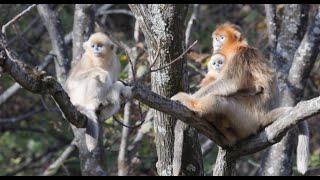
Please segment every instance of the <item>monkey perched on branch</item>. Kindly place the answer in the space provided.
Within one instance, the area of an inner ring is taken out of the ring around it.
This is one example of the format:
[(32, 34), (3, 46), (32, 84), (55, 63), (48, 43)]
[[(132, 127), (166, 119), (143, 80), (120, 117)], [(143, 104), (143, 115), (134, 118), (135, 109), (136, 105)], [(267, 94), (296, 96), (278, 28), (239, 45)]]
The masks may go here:
[[(246, 40), (240, 32), (240, 28), (232, 24), (222, 24), (213, 33), (213, 42), (214, 52), (221, 54), (225, 57), (225, 62), (224, 66), (220, 72), (218, 79), (209, 83), (201, 88), (191, 96), (181, 91), (170, 99), (179, 101), (190, 109), (196, 112), (205, 119), (212, 122), (224, 136), (224, 143), (227, 145), (233, 145), (238, 141), (248, 137), (249, 135), (254, 134), (261, 128), (269, 124), (275, 120), (290, 108), (288, 107), (277, 108), (279, 105), (279, 92), (276, 79), (274, 73), (266, 59), (259, 50), (248, 45)], [(249, 94), (246, 96), (242, 95)]]
[[(227, 145), (233, 145), (238, 141), (246, 138), (280, 117), (293, 107), (279, 107), (279, 91), (275, 75), (268, 61), (259, 50), (253, 47), (249, 46), (239, 27), (233, 24), (226, 23), (219, 26), (213, 33), (213, 49), (215, 54), (221, 54), (225, 61), (222, 69), (219, 73), (219, 78), (208, 82), (195, 93), (191, 95), (181, 92), (170, 98), (173, 100), (179, 101), (190, 109), (196, 112), (204, 119), (213, 123), (224, 136), (224, 143)], [(298, 171), (304, 174), (308, 168), (308, 152), (304, 151), (308, 147), (298, 147), (297, 152), (298, 155), (297, 162)]]
[(91, 151), (96, 147), (99, 134), (99, 129), (98, 120), (96, 112), (101, 104), (105, 107), (103, 110), (104, 118), (108, 118), (115, 114), (120, 108), (120, 95), (127, 97), (131, 97), (131, 89), (125, 86), (119, 81), (117, 81), (120, 70), (120, 64), (114, 51), (114, 45), (112, 42), (104, 33), (99, 32), (91, 35), (88, 41), (83, 44), (85, 52), (82, 56), (81, 60), (72, 68), (66, 82), (66, 90), (70, 97), (71, 102), (77, 107), (79, 111), (85, 114), (89, 119), (87, 126), (85, 137), (88, 150)]

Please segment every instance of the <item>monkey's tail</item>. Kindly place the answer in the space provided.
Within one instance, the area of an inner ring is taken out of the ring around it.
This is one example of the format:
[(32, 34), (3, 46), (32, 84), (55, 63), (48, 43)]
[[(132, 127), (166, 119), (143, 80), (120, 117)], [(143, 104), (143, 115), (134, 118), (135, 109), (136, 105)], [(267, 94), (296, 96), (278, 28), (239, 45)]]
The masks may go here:
[(86, 131), (85, 135), (86, 145), (89, 151), (90, 152), (97, 147), (99, 135), (99, 125), (97, 117), (94, 110), (86, 109), (88, 108), (84, 108), (80, 110), (80, 111), (85, 114), (88, 118), (87, 124)]
[(309, 155), (310, 157), (309, 144), (310, 139), (308, 123), (306, 121), (302, 121), (304, 122), (298, 124), (299, 134), (298, 138), (297, 155), (297, 169), (299, 173), (305, 174), (308, 169)]

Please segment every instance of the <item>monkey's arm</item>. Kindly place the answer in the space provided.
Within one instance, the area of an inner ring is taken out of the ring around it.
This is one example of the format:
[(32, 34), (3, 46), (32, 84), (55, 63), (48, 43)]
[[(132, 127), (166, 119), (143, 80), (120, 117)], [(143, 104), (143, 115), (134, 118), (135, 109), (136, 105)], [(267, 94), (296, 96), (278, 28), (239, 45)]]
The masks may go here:
[(237, 92), (234, 94), (231, 95), (235, 96), (233, 95), (246, 96), (252, 96), (262, 93), (264, 88), (260, 86), (256, 86), (258, 87), (250, 87), (242, 89), (241, 89)]
[(200, 89), (192, 96), (196, 98), (201, 97), (209, 93), (214, 95), (221, 96), (227, 96), (232, 94), (236, 94), (241, 88), (242, 90), (241, 83), (239, 82), (234, 78), (235, 79), (220, 79), (211, 84)]
[(207, 85), (208, 85), (216, 80), (216, 78), (215, 77), (210, 75), (206, 75), (202, 80), (199, 86), (202, 87), (206, 86)]

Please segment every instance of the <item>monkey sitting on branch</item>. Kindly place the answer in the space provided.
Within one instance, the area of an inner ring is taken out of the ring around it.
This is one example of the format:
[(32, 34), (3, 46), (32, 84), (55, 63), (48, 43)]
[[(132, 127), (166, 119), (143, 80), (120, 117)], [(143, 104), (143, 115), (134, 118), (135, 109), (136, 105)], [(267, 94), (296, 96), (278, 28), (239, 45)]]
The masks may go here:
[(271, 123), (287, 111), (292, 107), (279, 107), (279, 92), (275, 75), (268, 61), (259, 50), (248, 45), (238, 26), (227, 23), (219, 26), (213, 33), (213, 42), (214, 52), (224, 56), (225, 62), (222, 69), (219, 73), (219, 78), (213, 81), (207, 83), (192, 95), (180, 92), (171, 98), (172, 100), (179, 101), (193, 111), (197, 112), (202, 118), (212, 123), (224, 135), (223, 142), (226, 145), (233, 145), (238, 141), (246, 138), (251, 135), (256, 133), (260, 129)]
[(104, 118), (109, 118), (120, 110), (120, 94), (128, 99), (131, 95), (131, 88), (124, 86), (121, 81), (117, 81), (120, 70), (120, 63), (114, 51), (114, 43), (103, 33), (99, 32), (91, 35), (88, 41), (83, 43), (83, 47), (85, 51), (81, 59), (71, 70), (66, 82), (66, 91), (70, 97), (71, 102), (77, 107), (77, 109), (88, 117), (87, 127), (85, 137), (87, 146), (89, 151), (92, 151), (97, 145), (99, 134), (99, 123), (96, 111), (101, 105), (104, 106), (103, 112)]

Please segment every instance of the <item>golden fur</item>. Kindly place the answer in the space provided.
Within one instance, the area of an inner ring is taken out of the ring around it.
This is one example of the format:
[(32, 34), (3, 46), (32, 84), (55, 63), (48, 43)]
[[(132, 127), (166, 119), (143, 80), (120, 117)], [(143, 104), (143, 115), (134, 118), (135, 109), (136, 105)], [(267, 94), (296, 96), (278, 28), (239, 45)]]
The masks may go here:
[[(268, 61), (259, 50), (248, 45), (245, 38), (239, 34), (240, 30), (237, 26), (230, 24), (222, 24), (214, 33), (219, 34), (223, 34), (227, 36), (226, 43), (222, 45), (221, 51), (217, 51), (226, 56), (226, 61), (224, 66), (220, 73), (220, 78), (201, 88), (195, 93), (191, 95), (181, 92), (170, 99), (179, 101), (190, 109), (196, 112), (205, 119), (213, 123), (221, 133), (225, 136), (224, 143), (228, 145), (232, 145), (237, 141), (245, 138), (252, 134), (256, 133), (260, 128), (265, 126), (270, 123), (282, 114), (287, 108), (274, 109), (278, 107), (279, 93), (276, 79)], [(224, 48), (224, 45), (228, 45), (228, 48)], [(244, 96), (247, 92), (249, 95)]]

